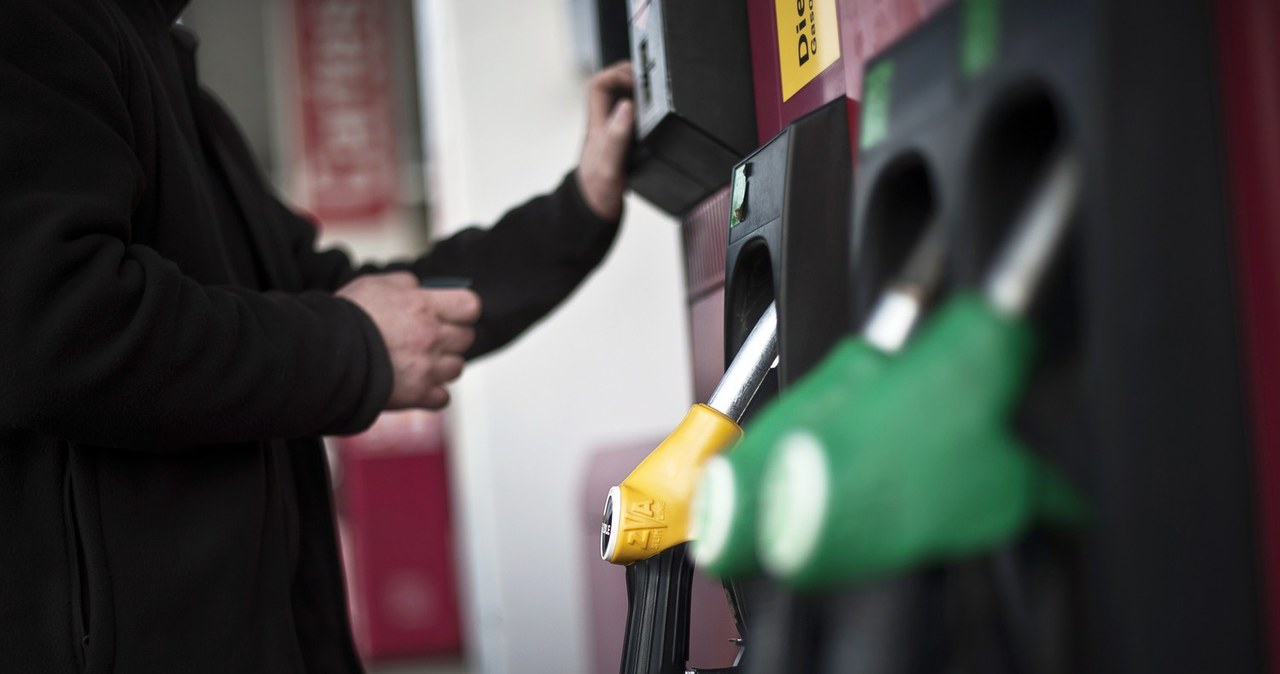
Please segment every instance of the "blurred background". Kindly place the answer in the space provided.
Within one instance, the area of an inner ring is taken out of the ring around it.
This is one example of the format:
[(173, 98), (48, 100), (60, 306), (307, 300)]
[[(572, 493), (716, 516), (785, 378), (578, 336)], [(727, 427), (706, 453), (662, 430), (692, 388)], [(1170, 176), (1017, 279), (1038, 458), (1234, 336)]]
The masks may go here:
[[(388, 415), (365, 436), (331, 441), (356, 637), (373, 672), (587, 672), (590, 655), (589, 575), (616, 574), (603, 583), (625, 607), (620, 570), (601, 563), (596, 550), (602, 490), (585, 497), (588, 471), (595, 457), (660, 439), (692, 402), (677, 222), (643, 202), (628, 196), (624, 228), (608, 260), (572, 299), (510, 348), (470, 365), (443, 418), (423, 413)], [(226, 0), (191, 3), (181, 20), (200, 37), (200, 75), (237, 117), (265, 170), (286, 197), (320, 223), (324, 245), (343, 246), (359, 259), (382, 260), (416, 255), (431, 241), (471, 224), (489, 225), (508, 209), (554, 187), (576, 164), (585, 123), (585, 85), (602, 58), (593, 47), (594, 9), (589, 2), (496, 0), (481, 3), (393, 0)]]

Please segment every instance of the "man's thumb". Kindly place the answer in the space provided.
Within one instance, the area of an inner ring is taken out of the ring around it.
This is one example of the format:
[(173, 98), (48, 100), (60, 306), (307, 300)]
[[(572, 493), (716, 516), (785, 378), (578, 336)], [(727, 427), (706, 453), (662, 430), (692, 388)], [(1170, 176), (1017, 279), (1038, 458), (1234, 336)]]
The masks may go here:
[(632, 100), (625, 99), (618, 102), (612, 110), (606, 123), (606, 131), (613, 139), (629, 140), (634, 120), (634, 104)]

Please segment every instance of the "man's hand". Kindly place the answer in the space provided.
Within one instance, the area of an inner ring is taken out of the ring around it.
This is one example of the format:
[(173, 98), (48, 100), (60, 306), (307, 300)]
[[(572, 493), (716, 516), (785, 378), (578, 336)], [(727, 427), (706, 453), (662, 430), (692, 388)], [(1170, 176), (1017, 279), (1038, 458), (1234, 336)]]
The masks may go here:
[(634, 105), (630, 97), (634, 84), (630, 61), (621, 61), (597, 73), (590, 81), (588, 92), (588, 124), (577, 174), (578, 185), (587, 204), (596, 215), (606, 220), (613, 221), (620, 217), (626, 177), (624, 164), (632, 135)]
[(335, 293), (356, 304), (370, 316), (386, 343), (394, 373), (393, 389), (386, 409), (426, 408), (439, 410), (449, 402), (449, 394), (443, 385), (458, 378), (463, 370), (463, 354), (474, 340), (473, 324), (480, 318), (481, 302), (474, 292), (464, 289), (423, 290), (414, 275), (405, 272), (360, 276)]

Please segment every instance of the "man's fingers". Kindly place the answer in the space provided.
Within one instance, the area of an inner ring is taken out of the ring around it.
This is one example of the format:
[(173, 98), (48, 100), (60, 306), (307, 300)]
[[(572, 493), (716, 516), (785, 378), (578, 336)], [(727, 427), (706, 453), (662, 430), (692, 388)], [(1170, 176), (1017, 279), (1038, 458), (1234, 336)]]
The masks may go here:
[(365, 312), (378, 330), (387, 349), (394, 375), (392, 390), (386, 404), (387, 409), (427, 408), (438, 409), (447, 405), (451, 397), (442, 384), (460, 377), (464, 365), (462, 355), (475, 340), (474, 325), (482, 313), (480, 297), (474, 292), (464, 288), (421, 289), (417, 278), (411, 272), (360, 275), (336, 291), (335, 295), (351, 302)]
[(422, 406), (426, 409), (441, 409), (447, 406), (451, 396), (443, 386), (432, 387), (423, 397)]
[(475, 335), (474, 329), (466, 325), (446, 324), (442, 325), (435, 346), (436, 353), (447, 354), (462, 354), (473, 344)]
[(610, 81), (623, 81), (626, 86), (632, 86), (633, 82), (633, 69), (629, 59), (622, 59), (611, 64), (600, 71), (596, 76), (608, 79)]
[(470, 325), (479, 320), (481, 313), (481, 302), (479, 296), (473, 291), (465, 289), (444, 289), (440, 290), (428, 290), (422, 291), (430, 294), (432, 306), (440, 320), (457, 325)]
[(609, 193), (616, 192), (620, 195), (623, 188), (621, 175), (626, 156), (631, 142), (634, 117), (634, 103), (628, 100), (618, 102), (604, 126), (601, 142), (597, 145), (599, 153), (595, 167), (611, 180), (619, 184), (609, 186)]
[(624, 60), (615, 63), (596, 74), (592, 80), (593, 88), (600, 89), (614, 94), (625, 93), (634, 88), (634, 75), (630, 61)]
[(634, 86), (634, 79), (629, 61), (624, 60), (614, 64), (593, 76), (588, 90), (589, 124), (594, 126), (605, 122), (618, 99), (628, 97)]
[(455, 355), (437, 357), (433, 363), (431, 370), (431, 377), (433, 381), (441, 384), (454, 381), (459, 378), (463, 371), (464, 367), (464, 362), (461, 356)]
[(623, 147), (630, 140), (634, 118), (634, 103), (629, 100), (623, 100), (616, 105), (609, 118), (606, 129), (609, 135), (616, 140), (623, 141)]
[(390, 272), (377, 275), (389, 282), (394, 286), (409, 288), (416, 288), (418, 285), (418, 279), (413, 273), (403, 272)]

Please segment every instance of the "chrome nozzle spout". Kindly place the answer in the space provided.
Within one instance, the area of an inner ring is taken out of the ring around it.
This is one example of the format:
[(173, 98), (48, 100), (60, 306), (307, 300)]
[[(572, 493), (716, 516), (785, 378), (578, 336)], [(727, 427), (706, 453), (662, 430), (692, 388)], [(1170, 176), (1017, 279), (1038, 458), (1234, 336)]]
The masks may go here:
[(1043, 178), (1020, 212), (1011, 235), (1000, 250), (983, 289), (985, 295), (997, 310), (1009, 316), (1020, 316), (1026, 313), (1059, 248), (1078, 203), (1081, 184), (1079, 161), (1074, 153), (1065, 151), (1059, 153), (1050, 163)]
[(778, 364), (778, 327), (776, 302), (772, 302), (765, 310), (751, 331), (708, 400), (708, 405), (735, 421), (739, 421), (763, 383), (769, 371)]

